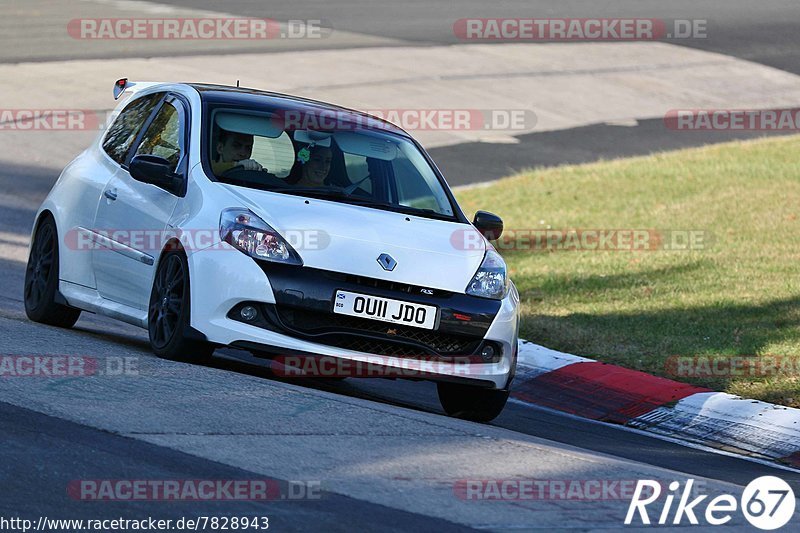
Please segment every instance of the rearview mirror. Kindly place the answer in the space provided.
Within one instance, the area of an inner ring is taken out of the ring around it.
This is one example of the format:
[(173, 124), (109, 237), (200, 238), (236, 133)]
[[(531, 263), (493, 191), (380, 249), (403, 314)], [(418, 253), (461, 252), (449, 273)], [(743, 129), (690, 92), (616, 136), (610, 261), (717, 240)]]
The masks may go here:
[(500, 217), (492, 213), (485, 211), (476, 211), (473, 221), (473, 224), (477, 230), (489, 240), (492, 241), (498, 239), (501, 235), (503, 231), (503, 222)]
[(158, 156), (146, 154), (134, 156), (129, 165), (129, 172), (134, 179), (141, 182), (155, 185), (159, 187), (165, 188), (171, 191), (180, 185), (181, 178), (172, 171), (172, 166), (170, 162), (164, 158)]

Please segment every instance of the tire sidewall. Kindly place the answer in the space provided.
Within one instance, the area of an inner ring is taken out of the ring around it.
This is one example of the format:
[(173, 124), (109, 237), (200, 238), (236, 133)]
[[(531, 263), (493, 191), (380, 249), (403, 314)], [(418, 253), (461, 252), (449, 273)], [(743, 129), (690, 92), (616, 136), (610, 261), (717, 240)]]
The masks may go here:
[[(182, 251), (171, 251), (164, 254), (161, 258), (154, 279), (150, 297), (148, 301), (148, 331), (151, 347), (156, 354), (162, 357), (173, 359), (178, 357), (184, 341), (184, 332), (189, 320), (190, 290), (190, 282), (188, 272), (188, 262), (185, 255)], [(149, 310), (155, 296), (155, 282), (161, 271), (168, 262), (171, 257), (177, 257), (181, 264), (183, 271), (183, 290), (180, 313), (175, 329), (169, 341), (162, 347), (157, 347), (153, 341), (154, 317), (151, 317)]]
[(60, 264), (59, 259), (58, 232), (54, 221), (51, 216), (46, 216), (36, 228), (31, 244), (31, 248), (26, 266), (26, 273), (24, 283), (24, 287), (28, 285), (29, 277), (28, 267), (33, 258), (34, 251), (37, 246), (43, 230), (47, 225), (51, 226), (53, 238), (53, 260), (47, 278), (44, 292), (36, 307), (29, 307), (29, 302), (23, 292), (23, 298), (26, 314), (34, 320), (42, 320), (47, 313), (48, 307), (51, 307), (55, 300), (55, 295), (57, 288)]

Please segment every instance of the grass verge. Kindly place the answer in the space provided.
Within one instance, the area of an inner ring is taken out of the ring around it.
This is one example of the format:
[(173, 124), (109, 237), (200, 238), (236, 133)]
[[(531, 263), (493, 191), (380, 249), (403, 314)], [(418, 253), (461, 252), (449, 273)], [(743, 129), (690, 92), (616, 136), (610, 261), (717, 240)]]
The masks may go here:
[[(717, 145), (635, 158), (528, 171), (486, 186), (457, 191), (457, 197), (468, 216), (480, 208), (502, 216), (507, 232), (498, 244), (519, 290), (523, 306), (522, 337), (548, 347), (756, 399), (800, 408), (800, 135)], [(611, 250), (619, 232), (597, 251), (589, 233), (575, 230), (645, 230), (646, 249)], [(689, 247), (680, 247), (691, 230), (694, 241)], [(582, 235), (587, 241), (568, 240), (567, 235)], [(755, 361), (731, 356), (759, 357)], [(546, 229), (567, 231), (548, 234)]]

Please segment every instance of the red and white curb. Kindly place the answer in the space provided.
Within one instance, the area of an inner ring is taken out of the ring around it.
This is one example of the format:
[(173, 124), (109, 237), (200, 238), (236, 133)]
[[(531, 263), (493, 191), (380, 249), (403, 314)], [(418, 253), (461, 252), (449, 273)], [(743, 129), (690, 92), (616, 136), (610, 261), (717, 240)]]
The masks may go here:
[(590, 419), (620, 424), (672, 438), (777, 461), (800, 468), (800, 410), (727, 394), (549, 349), (521, 339), (519, 346), (518, 370), (511, 394), (517, 400), (554, 409)]

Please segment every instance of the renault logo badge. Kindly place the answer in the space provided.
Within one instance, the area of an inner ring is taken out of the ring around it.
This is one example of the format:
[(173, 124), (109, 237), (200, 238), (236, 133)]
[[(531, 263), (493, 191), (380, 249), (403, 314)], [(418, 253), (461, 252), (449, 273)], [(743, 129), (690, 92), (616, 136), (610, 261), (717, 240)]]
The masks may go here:
[(388, 271), (392, 271), (396, 267), (397, 263), (389, 254), (383, 253), (377, 259), (378, 262), (384, 270)]

